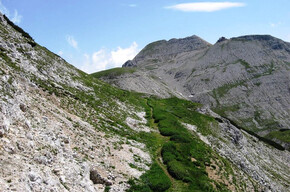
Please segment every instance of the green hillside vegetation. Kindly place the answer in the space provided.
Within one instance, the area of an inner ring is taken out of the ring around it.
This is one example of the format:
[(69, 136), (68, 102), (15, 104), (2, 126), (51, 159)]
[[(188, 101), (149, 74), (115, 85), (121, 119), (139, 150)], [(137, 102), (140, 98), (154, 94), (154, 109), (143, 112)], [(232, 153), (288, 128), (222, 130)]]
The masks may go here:
[(96, 78), (106, 77), (107, 78), (111, 78), (122, 75), (128, 73), (133, 73), (137, 70), (133, 68), (112, 68), (114, 69), (110, 69), (98, 72), (92, 74), (90, 75)]
[[(30, 79), (47, 94), (52, 96), (55, 95), (60, 99), (60, 106), (69, 112), (78, 116), (95, 127), (97, 131), (103, 131), (107, 134), (106, 137), (118, 136), (122, 136), (129, 140), (134, 140), (145, 144), (152, 158), (153, 162), (149, 170), (144, 173), (139, 179), (132, 179), (128, 182), (132, 187), (127, 191), (154, 191), (158, 192), (167, 191), (171, 192), (180, 191), (229, 191), (226, 185), (209, 178), (206, 168), (210, 166), (215, 167), (212, 163), (214, 162), (225, 172), (219, 174), (223, 178), (234, 177), (232, 168), (229, 162), (216, 154), (210, 147), (200, 140), (196, 133), (187, 129), (182, 123), (185, 123), (197, 126), (197, 131), (204, 135), (213, 134), (213, 128), (218, 124), (214, 118), (196, 112), (196, 109), (201, 105), (177, 98), (163, 99), (147, 96), (143, 94), (118, 89), (97, 79), (100, 77), (120, 75), (127, 73), (133, 73), (136, 69), (128, 68), (121, 68), (113, 69), (89, 75), (77, 69), (65, 62), (63, 63), (64, 67), (75, 70), (69, 74), (71, 79), (90, 89), (85, 91), (75, 86), (60, 82), (56, 83), (53, 79), (48, 78), (45, 80), (38, 77), (32, 73), (27, 73), (9, 58), (3, 49), (0, 55), (7, 65), (17, 73)], [(128, 127), (125, 121), (130, 114), (127, 112), (118, 113), (118, 102), (126, 103), (131, 108), (135, 111), (146, 111), (146, 117), (148, 121), (148, 126), (157, 131), (153, 132), (137, 132)], [(51, 67), (53, 61), (60, 59), (59, 56), (52, 53), (45, 48), (35, 44), (35, 48), (43, 55), (42, 60), (34, 61), (39, 71), (45, 70)], [(241, 184), (231, 183), (238, 188), (242, 188)], [(59, 70), (59, 75), (68, 75)], [(78, 124), (74, 124), (75, 129), (79, 127)], [(84, 155), (83, 160), (90, 158)], [(97, 116), (100, 112), (104, 117)], [(77, 146), (75, 150), (80, 150)], [(121, 125), (122, 129), (117, 127)], [(71, 121), (69, 117), (66, 118)]]
[[(56, 86), (55, 83), (49, 80), (42, 80), (32, 75), (32, 80), (45, 91), (49, 94), (56, 95), (61, 98), (63, 107), (69, 110), (91, 124), (96, 126), (96, 129), (105, 131), (109, 136), (118, 135), (126, 137), (140, 142), (145, 143), (153, 159), (153, 163), (150, 170), (145, 173), (139, 180), (130, 180), (131, 187), (128, 191), (227, 191), (225, 185), (209, 179), (205, 170), (206, 165), (210, 165), (210, 159), (217, 159), (217, 155), (193, 133), (187, 130), (181, 123), (182, 122), (193, 124), (198, 127), (198, 131), (204, 134), (210, 134), (212, 126), (216, 123), (213, 118), (200, 114), (194, 110), (200, 105), (194, 103), (176, 98), (166, 99), (148, 98), (142, 94), (138, 93), (121, 90), (113, 87), (83, 72), (80, 71), (72, 77), (93, 90), (86, 92), (63, 84)], [(117, 105), (116, 101), (124, 102), (130, 105), (137, 110), (145, 110), (148, 121), (148, 125), (153, 128), (158, 129), (159, 133), (153, 132), (149, 133), (132, 131), (124, 122), (128, 114), (113, 113), (107, 109), (114, 109)], [(101, 125), (96, 125), (95, 121), (97, 112), (105, 113), (108, 119), (103, 119)], [(120, 124), (128, 129), (113, 129), (108, 127), (117, 127)], [(230, 165), (225, 167), (225, 169), (231, 169)], [(56, 55), (50, 55), (50, 57), (59, 57)], [(192, 163), (191, 158), (197, 159)], [(161, 157), (163, 162), (159, 161)], [(60, 86), (65, 89), (59, 88)]]
[(281, 131), (276, 131), (269, 133), (266, 137), (266, 138), (271, 139), (277, 139), (281, 141), (289, 143), (290, 141), (290, 130), (279, 130)]
[(216, 122), (214, 118), (198, 113), (195, 111), (199, 104), (194, 103), (176, 98), (165, 99), (149, 98), (147, 100), (147, 116), (149, 124), (153, 127), (159, 130), (160, 135), (155, 135), (155, 140), (159, 141), (158, 144), (159, 147), (155, 147), (157, 143), (147, 142), (149, 148), (150, 146), (152, 150), (151, 152), (154, 158), (154, 162), (150, 170), (141, 177), (140, 180), (131, 180), (130, 183), (132, 187), (128, 190), (129, 192), (138, 191), (142, 191), (146, 192), (153, 191), (229, 191), (223, 183), (219, 183), (210, 179), (206, 170), (206, 166), (210, 166), (213, 161), (219, 161), (226, 162), (223, 167), (228, 173), (232, 173), (232, 169), (228, 162), (217, 155), (212, 151), (210, 147), (200, 140), (196, 134), (186, 129), (181, 123), (182, 122), (189, 123), (197, 126), (199, 131), (208, 134), (211, 132), (210, 127), (214, 126)]

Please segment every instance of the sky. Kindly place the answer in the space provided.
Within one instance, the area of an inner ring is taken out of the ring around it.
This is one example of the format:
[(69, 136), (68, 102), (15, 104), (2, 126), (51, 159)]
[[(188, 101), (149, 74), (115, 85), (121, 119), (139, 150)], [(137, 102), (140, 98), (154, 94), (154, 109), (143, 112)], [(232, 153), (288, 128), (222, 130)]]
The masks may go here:
[(83, 71), (90, 73), (121, 66), (126, 61), (133, 58), (144, 47), (151, 42), (164, 39), (181, 38), (196, 35), (213, 44), (222, 36), (228, 38), (252, 34), (270, 34), (290, 43), (290, 0), (284, 0), (190, 0), (82, 0), (0, 0), (0, 11), (32, 36), (36, 42), (61, 56), (67, 61)]

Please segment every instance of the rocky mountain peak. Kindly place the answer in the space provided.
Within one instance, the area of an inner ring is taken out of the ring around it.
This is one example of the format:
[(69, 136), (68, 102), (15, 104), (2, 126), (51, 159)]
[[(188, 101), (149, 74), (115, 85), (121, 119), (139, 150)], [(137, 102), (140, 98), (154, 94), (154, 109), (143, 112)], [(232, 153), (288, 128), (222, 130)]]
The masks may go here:
[(149, 60), (154, 60), (157, 62), (160, 60), (165, 60), (169, 58), (174, 57), (178, 54), (183, 53), (205, 49), (211, 46), (211, 44), (199, 37), (195, 35), (192, 36), (178, 39), (174, 38), (167, 41), (166, 40), (162, 40), (151, 43), (146, 46), (140, 52), (133, 60), (124, 64), (123, 67), (130, 67), (141, 64), (140, 63), (140, 61)]
[(243, 36), (230, 38), (233, 40), (242, 40), (255, 41), (253, 40), (262, 41), (277, 40), (278, 40), (278, 39), (270, 35), (247, 35)]
[(228, 40), (228, 39), (224, 37), (220, 37), (217, 42), (218, 43)]
[(247, 36), (243, 36), (232, 38), (230, 39), (232, 40), (237, 41), (254, 41), (262, 43), (263, 45), (267, 47), (268, 46), (274, 50), (285, 50), (290, 53), (290, 43), (288, 43), (282, 40), (277, 38), (270, 35), (245, 35)]

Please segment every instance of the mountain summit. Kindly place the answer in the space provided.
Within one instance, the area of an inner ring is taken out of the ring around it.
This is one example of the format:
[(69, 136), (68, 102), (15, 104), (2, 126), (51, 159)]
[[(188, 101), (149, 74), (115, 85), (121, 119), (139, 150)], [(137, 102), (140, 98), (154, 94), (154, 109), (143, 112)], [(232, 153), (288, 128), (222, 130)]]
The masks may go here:
[(134, 67), (135, 73), (126, 73), (121, 75), (108, 78), (105, 76), (100, 78), (121, 88), (156, 95), (164, 98), (174, 95), (181, 98), (204, 104), (222, 116), (227, 118), (245, 130), (278, 143), (289, 149), (290, 121), (290, 78), (289, 74), (290, 54), (290, 44), (272, 36), (268, 35), (249, 35), (229, 39), (220, 38), (214, 46), (195, 36), (182, 39), (175, 39), (167, 41), (158, 41), (148, 45), (131, 61), (126, 62), (122, 67)]
[(169, 41), (163, 40), (154, 42), (149, 44), (143, 49), (140, 52), (132, 61), (128, 61), (122, 66), (125, 67), (130, 67), (135, 66), (144, 65), (144, 62), (149, 61), (147, 62), (154, 61), (160, 61), (166, 59), (168, 59), (177, 55), (177, 54), (201, 50), (207, 48), (211, 46), (211, 44), (210, 44), (199, 37), (195, 35), (192, 36), (180, 39), (170, 39)]

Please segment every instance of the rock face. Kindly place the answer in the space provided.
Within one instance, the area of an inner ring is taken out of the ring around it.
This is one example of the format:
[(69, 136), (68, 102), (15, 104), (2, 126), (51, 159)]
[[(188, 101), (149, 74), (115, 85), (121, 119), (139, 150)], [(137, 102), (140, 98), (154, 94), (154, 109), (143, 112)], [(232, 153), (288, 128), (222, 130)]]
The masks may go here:
[(130, 60), (129, 60), (122, 65), (125, 67), (133, 67), (134, 65), (134, 63)]
[[(220, 120), (216, 129), (214, 135), (209, 135), (205, 137), (212, 147), (214, 149), (219, 152), (219, 154), (228, 158), (232, 162), (240, 169), (249, 175), (257, 181), (264, 187), (264, 191), (285, 191), (284, 186), (289, 189), (289, 185), (285, 176), (289, 174), (289, 168), (288, 170), (290, 159), (289, 152), (269, 149), (265, 144), (255, 137), (250, 135), (244, 131), (239, 129), (233, 125), (226, 119), (215, 113), (206, 107), (200, 109), (200, 113), (208, 114)], [(278, 170), (281, 175), (279, 179), (275, 176), (273, 177), (272, 173), (269, 168), (273, 169)]]
[[(146, 46), (129, 64), (125, 64), (124, 67), (134, 67), (136, 71), (131, 74), (126, 74), (109, 79), (100, 78), (119, 87), (125, 89), (152, 94), (162, 97), (169, 97), (173, 95), (193, 101), (202, 103), (221, 115), (230, 119), (240, 126), (256, 133), (260, 136), (270, 139), (280, 144), (289, 150), (290, 100), (290, 77), (289, 73), (290, 55), (290, 44), (274, 37), (267, 35), (249, 35), (230, 39), (222, 38), (214, 45), (209, 44), (195, 36), (182, 39), (175, 39), (167, 41), (157, 41)], [(281, 130), (286, 130), (282, 134)]]
[(90, 180), (93, 181), (94, 184), (106, 184), (104, 185), (108, 186), (112, 185), (112, 183), (101, 177), (101, 176), (98, 172), (97, 170), (91, 170), (90, 173)]

